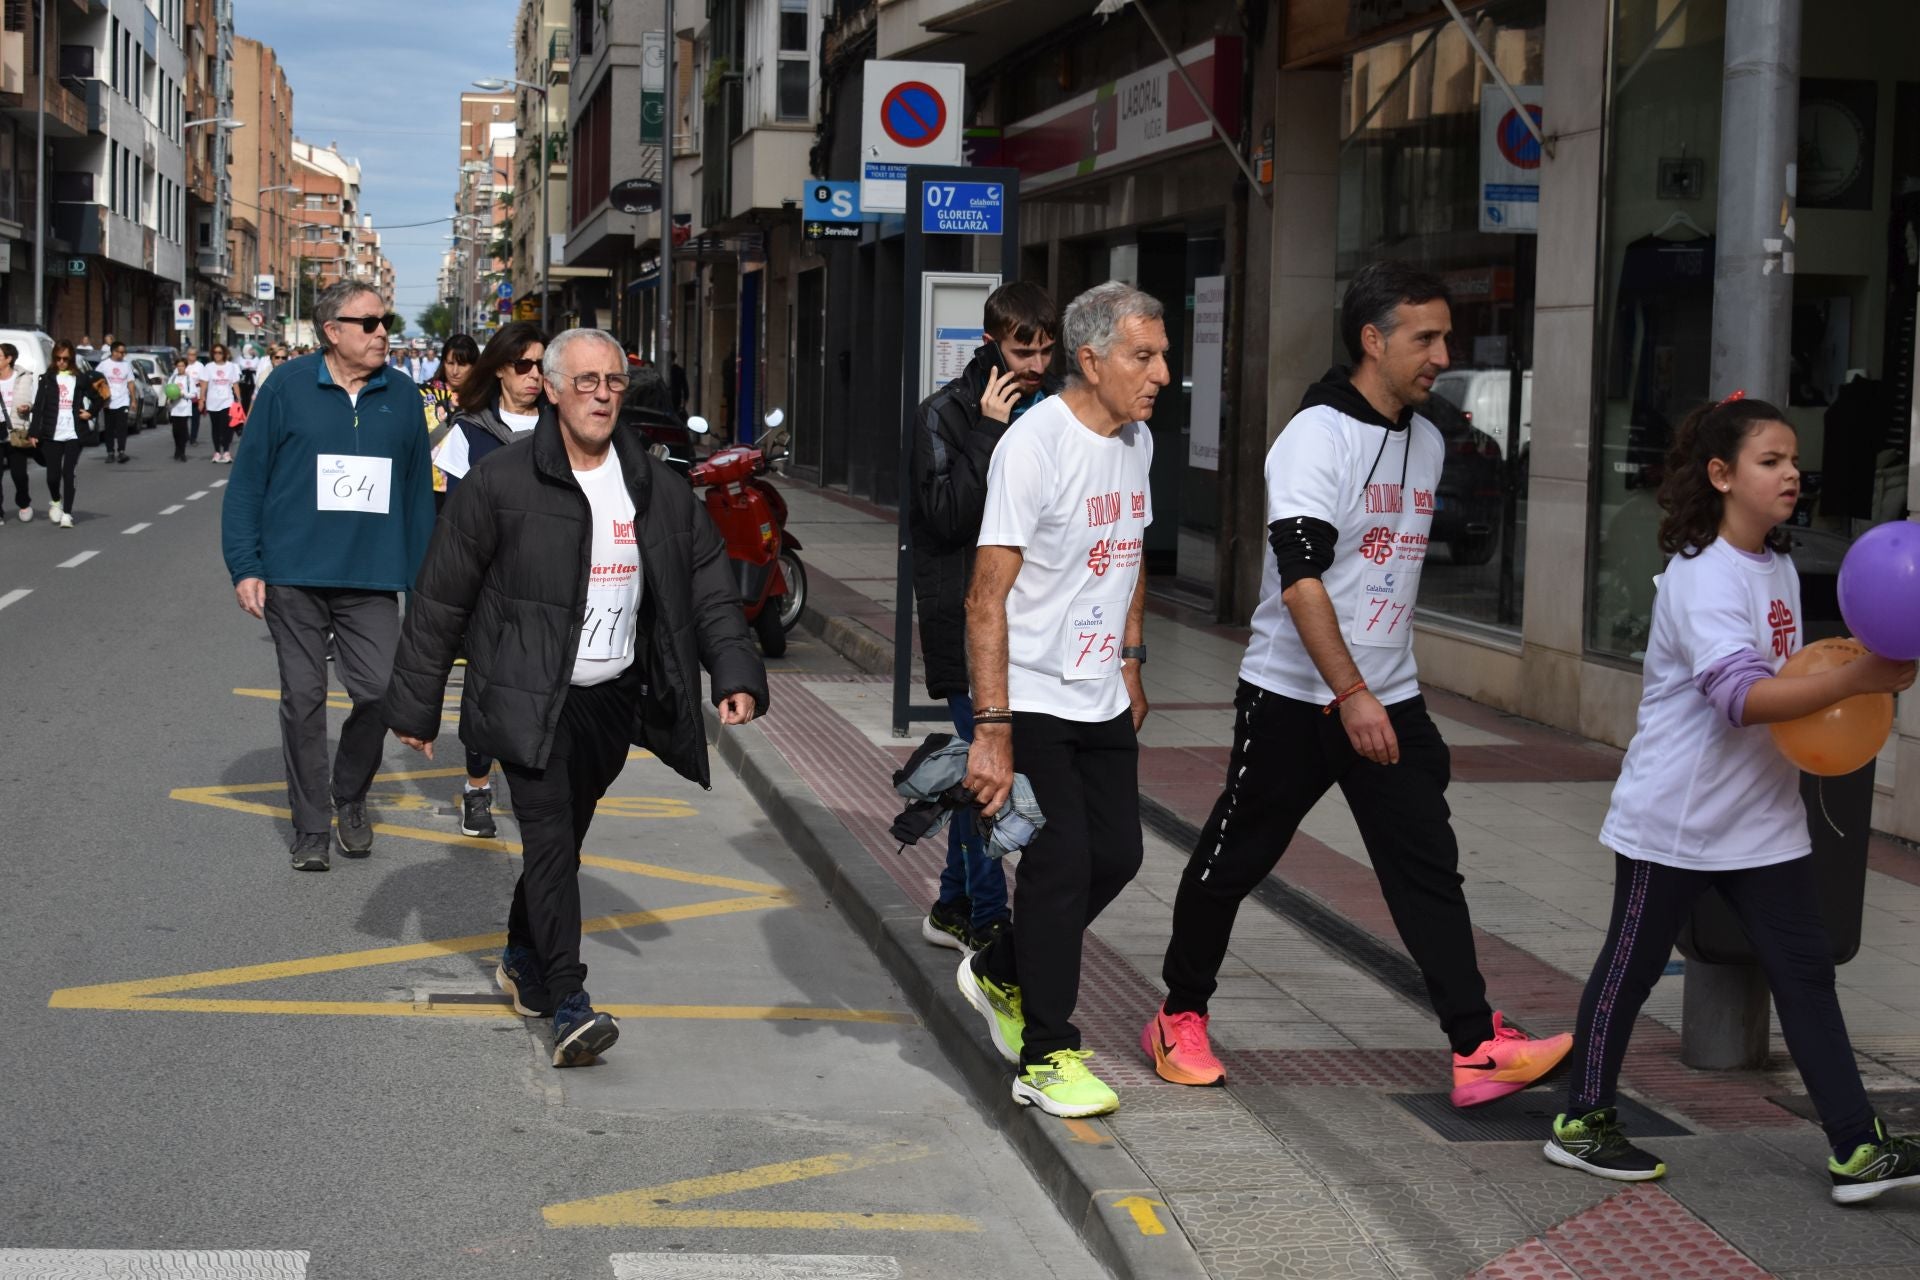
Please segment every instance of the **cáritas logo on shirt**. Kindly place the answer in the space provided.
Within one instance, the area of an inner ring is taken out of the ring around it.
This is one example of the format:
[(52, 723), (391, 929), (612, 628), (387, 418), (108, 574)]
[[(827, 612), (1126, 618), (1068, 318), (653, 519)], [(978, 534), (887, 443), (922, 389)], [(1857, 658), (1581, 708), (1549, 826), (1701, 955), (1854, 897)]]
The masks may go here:
[(1793, 611), (1784, 600), (1776, 598), (1770, 604), (1767, 621), (1772, 634), (1772, 652), (1779, 657), (1785, 657), (1793, 653), (1793, 637), (1797, 629)]

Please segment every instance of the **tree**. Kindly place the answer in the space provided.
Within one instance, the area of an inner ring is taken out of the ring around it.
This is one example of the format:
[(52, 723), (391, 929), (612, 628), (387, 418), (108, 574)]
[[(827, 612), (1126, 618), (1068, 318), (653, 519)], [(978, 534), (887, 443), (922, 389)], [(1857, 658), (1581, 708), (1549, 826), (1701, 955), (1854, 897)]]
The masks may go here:
[(416, 322), (425, 335), (433, 339), (443, 341), (454, 332), (454, 312), (446, 301), (437, 301), (416, 315)]
[(392, 327), (389, 332), (389, 337), (395, 339), (399, 338), (406, 333), (407, 323), (404, 316), (395, 311)]

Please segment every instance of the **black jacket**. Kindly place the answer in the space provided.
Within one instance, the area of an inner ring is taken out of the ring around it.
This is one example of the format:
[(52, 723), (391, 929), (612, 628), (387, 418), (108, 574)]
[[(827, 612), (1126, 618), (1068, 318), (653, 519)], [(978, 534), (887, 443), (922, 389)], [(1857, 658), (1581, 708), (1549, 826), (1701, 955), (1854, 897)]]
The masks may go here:
[[(43, 445), (53, 443), (58, 421), (58, 388), (56, 370), (50, 370), (40, 375), (32, 413), (28, 426), (29, 435)], [(92, 375), (75, 373), (74, 424), (77, 436), (82, 442), (95, 440), (101, 428), (106, 401), (95, 391)], [(90, 418), (83, 420), (78, 416), (82, 411), (92, 414)]]
[[(471, 749), (529, 768), (545, 768), (577, 652), (587, 593), (591, 552), (590, 506), (572, 473), (552, 408), (545, 408), (533, 435), (490, 454), (448, 499), (410, 598), (384, 706), (387, 724), (408, 736), (431, 740), (438, 733), (446, 676), (464, 640), (468, 663), (461, 707), (460, 738)], [(763, 713), (769, 703), (765, 671), (749, 631), (723, 541), (685, 481), (645, 453), (632, 433), (614, 432), (613, 450), (635, 504), (643, 586), (634, 671), (627, 676), (638, 694), (631, 738), (690, 780), (710, 784), (705, 729), (698, 703), (700, 666), (710, 672), (714, 704), (737, 692), (749, 692)]]
[(981, 399), (993, 367), (984, 348), (979, 348), (963, 373), (922, 402), (915, 411), (910, 461), (912, 503), (910, 535), (922, 651), (929, 695), (939, 700), (969, 691), (965, 635), (964, 601), (985, 504), (990, 456), (1008, 426), (981, 415)]

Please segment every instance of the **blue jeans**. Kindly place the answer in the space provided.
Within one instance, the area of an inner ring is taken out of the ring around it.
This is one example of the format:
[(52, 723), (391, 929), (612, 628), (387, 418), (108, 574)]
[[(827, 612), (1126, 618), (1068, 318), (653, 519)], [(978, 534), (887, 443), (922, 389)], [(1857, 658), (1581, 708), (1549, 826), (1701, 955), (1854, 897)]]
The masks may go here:
[[(971, 902), (971, 925), (981, 927), (1007, 914), (1007, 894), (1004, 870), (999, 861), (985, 856), (985, 841), (977, 834), (970, 811), (960, 811), (950, 819), (948, 854), (940, 879), (939, 901), (949, 903), (966, 896)], [(955, 695), (948, 700), (956, 734), (962, 741), (971, 742), (973, 735), (973, 715), (970, 695)]]

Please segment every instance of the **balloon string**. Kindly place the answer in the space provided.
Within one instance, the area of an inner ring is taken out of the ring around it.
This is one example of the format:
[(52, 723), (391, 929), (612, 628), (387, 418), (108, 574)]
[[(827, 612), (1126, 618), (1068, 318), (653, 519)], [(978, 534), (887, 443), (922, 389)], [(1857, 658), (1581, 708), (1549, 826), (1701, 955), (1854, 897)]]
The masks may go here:
[(1841, 839), (1846, 839), (1846, 833), (1835, 823), (1828, 810), (1824, 790), (1824, 777), (1817, 779), (1816, 787), (1820, 802), (1822, 814), (1828, 824)]

